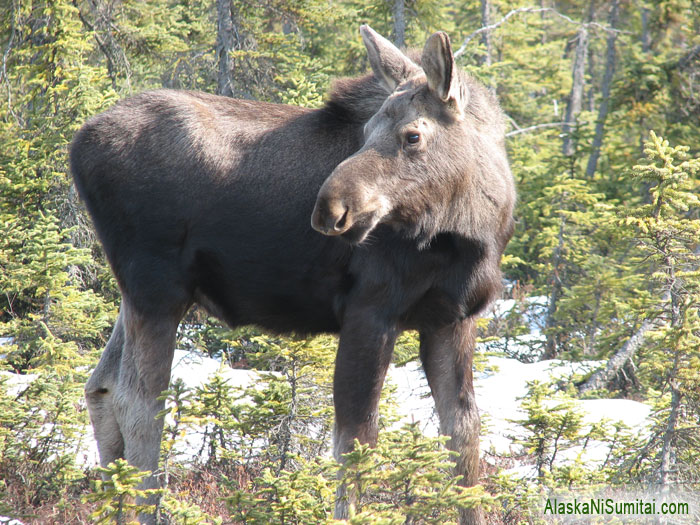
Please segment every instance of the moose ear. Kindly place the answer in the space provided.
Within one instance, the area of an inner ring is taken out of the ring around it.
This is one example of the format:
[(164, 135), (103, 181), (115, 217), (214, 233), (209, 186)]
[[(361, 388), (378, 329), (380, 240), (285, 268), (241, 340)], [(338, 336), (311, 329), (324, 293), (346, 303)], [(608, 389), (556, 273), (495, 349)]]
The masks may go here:
[(390, 93), (401, 83), (420, 71), (419, 67), (412, 61), (401, 51), (388, 40), (381, 36), (367, 25), (362, 25), (360, 28), (362, 38), (368, 53), (368, 57), (373, 71), (375, 75), (380, 81), (383, 87)]
[(455, 104), (456, 108), (461, 108), (466, 94), (462, 92), (456, 70), (455, 62), (448, 35), (443, 32), (436, 32), (430, 36), (425, 45), (422, 54), (421, 65), (426, 75), (429, 87), (442, 101)]

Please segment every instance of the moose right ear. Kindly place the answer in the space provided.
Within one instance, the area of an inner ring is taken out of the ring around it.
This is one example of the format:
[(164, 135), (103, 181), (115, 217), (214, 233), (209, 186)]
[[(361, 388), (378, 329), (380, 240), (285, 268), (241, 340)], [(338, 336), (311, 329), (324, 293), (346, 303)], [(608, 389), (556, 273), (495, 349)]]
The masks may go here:
[(442, 101), (447, 102), (452, 101), (457, 108), (461, 108), (465, 101), (464, 89), (460, 89), (459, 80), (457, 76), (455, 62), (448, 35), (443, 32), (437, 32), (430, 36), (426, 43), (422, 54), (421, 63), (422, 67), (425, 72), (430, 90), (434, 92)]
[(367, 47), (368, 56), (372, 69), (375, 75), (380, 81), (383, 87), (390, 93), (401, 83), (420, 71), (420, 68), (392, 43), (377, 33), (367, 25), (361, 25), (360, 30), (366, 49)]

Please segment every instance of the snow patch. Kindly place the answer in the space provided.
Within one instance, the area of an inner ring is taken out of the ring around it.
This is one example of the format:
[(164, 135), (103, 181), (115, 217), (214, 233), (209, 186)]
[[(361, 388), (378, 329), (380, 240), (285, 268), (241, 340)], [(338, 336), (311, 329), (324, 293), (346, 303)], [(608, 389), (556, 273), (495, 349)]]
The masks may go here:
[(388, 382), (396, 386), (395, 398), (397, 402), (397, 411), (401, 419), (394, 427), (398, 428), (405, 423), (417, 423), (423, 434), (429, 437), (435, 437), (439, 435), (439, 421), (426, 377), (419, 363), (412, 361), (401, 367), (391, 365), (388, 372)]
[[(528, 393), (528, 382), (537, 380), (541, 382), (565, 381), (574, 375), (588, 372), (601, 364), (594, 361), (574, 363), (558, 360), (523, 363), (513, 359), (490, 356), (487, 360), (487, 371), (477, 374), (475, 378), (475, 392), (483, 429), (481, 440), (482, 452), (492, 452), (500, 455), (518, 453), (520, 446), (513, 440), (526, 437), (525, 429), (515, 421), (526, 419), (526, 414), (520, 407), (522, 398)], [(425, 376), (418, 363), (413, 362), (401, 368), (391, 367), (389, 373), (389, 378), (397, 387), (398, 410), (403, 422), (417, 422), (427, 436), (439, 435), (439, 424)], [(638, 433), (644, 432), (649, 422), (650, 407), (636, 401), (621, 399), (570, 400), (583, 413), (583, 424), (585, 428), (606, 419), (613, 423), (620, 421)], [(581, 458), (587, 462), (602, 462), (608, 454), (609, 444), (602, 442), (590, 442)], [(581, 452), (580, 448), (574, 447), (560, 454), (561, 460), (575, 460)], [(532, 475), (532, 466), (523, 465), (508, 472), (528, 478)], [(556, 406), (564, 401), (550, 398), (544, 402), (545, 406)]]
[[(475, 374), (475, 386), (476, 398), (482, 420), (481, 450), (501, 454), (517, 453), (520, 446), (513, 441), (525, 436), (525, 429), (514, 421), (525, 419), (525, 414), (519, 406), (528, 389), (527, 382), (535, 380), (565, 382), (575, 374), (583, 374), (599, 367), (600, 363), (591, 361), (576, 363), (555, 360), (524, 363), (510, 358), (489, 356), (486, 363), (486, 371)], [(417, 423), (427, 436), (438, 436), (439, 424), (427, 380), (419, 363), (411, 362), (401, 367), (390, 366), (388, 380), (396, 386), (397, 407), (401, 420), (398, 424)], [(257, 371), (233, 369), (216, 360), (188, 351), (176, 350), (173, 363), (172, 380), (181, 379), (187, 387), (194, 388), (206, 384), (218, 372), (230, 385), (243, 388), (256, 384), (263, 384)], [(605, 419), (615, 422), (620, 421), (638, 433), (645, 433), (649, 423), (650, 407), (635, 401), (620, 399), (572, 400), (584, 415), (584, 425), (591, 425)], [(188, 462), (199, 455), (202, 443), (201, 429), (189, 429), (176, 451), (178, 461)], [(77, 456), (78, 463), (87, 467), (99, 464), (99, 457), (91, 429), (87, 428)], [(0, 382), (4, 382), (6, 391), (11, 395), (18, 395), (38, 376), (32, 374), (24, 375), (0, 372)], [(607, 456), (609, 445), (602, 443), (590, 443), (582, 458), (589, 462), (600, 462)], [(519, 476), (528, 477), (533, 473), (530, 465), (520, 465), (511, 470)], [(501, 301), (494, 307), (497, 312), (504, 313), (515, 307), (515, 302)], [(574, 448), (562, 454), (561, 459), (575, 459), (581, 451)], [(531, 303), (540, 307), (547, 298), (533, 298)], [(549, 406), (555, 406), (562, 401), (552, 399), (545, 402)], [(530, 333), (529, 337), (539, 337), (539, 333)]]
[(0, 516), (0, 524), (5, 525), (22, 525), (24, 524), (20, 521), (16, 519), (9, 517), (4, 516)]
[[(229, 386), (245, 389), (259, 379), (259, 374), (252, 370), (233, 369), (219, 361), (194, 352), (179, 350), (175, 350), (171, 375), (171, 384), (180, 379), (188, 389), (193, 389), (205, 385), (219, 372)], [(206, 456), (202, 456), (203, 429), (197, 428), (188, 428), (184, 436), (179, 439), (172, 454), (179, 462), (187, 462), (195, 459), (206, 460)], [(99, 453), (91, 428), (87, 428), (88, 435), (79, 452), (77, 460), (78, 464), (87, 467), (99, 465)], [(172, 422), (170, 418), (166, 415), (166, 422)]]
[(233, 369), (217, 360), (203, 356), (203, 355), (183, 350), (175, 350), (173, 365), (171, 376), (171, 382), (181, 379), (187, 387), (192, 388), (206, 384), (219, 372), (228, 384), (233, 387), (237, 387), (246, 388), (259, 378), (259, 374), (255, 371), (251, 370)]
[(20, 374), (4, 371), (0, 371), (0, 384), (3, 384), (8, 395), (16, 397), (30, 386), (29, 385), (39, 376), (36, 374)]

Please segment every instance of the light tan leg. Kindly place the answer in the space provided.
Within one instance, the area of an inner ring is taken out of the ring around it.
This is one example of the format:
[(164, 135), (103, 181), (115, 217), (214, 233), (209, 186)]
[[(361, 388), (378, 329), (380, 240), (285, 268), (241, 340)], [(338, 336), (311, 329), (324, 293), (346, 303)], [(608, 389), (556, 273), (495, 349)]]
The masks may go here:
[(120, 314), (114, 327), (113, 331), (99, 362), (88, 381), (85, 388), (86, 401), (100, 456), (100, 465), (105, 468), (109, 463), (124, 456), (124, 443), (117, 419), (114, 406), (114, 395), (119, 377), (119, 372), (124, 340), (122, 315)]
[[(164, 402), (157, 399), (169, 385), (176, 333), (181, 314), (161, 315), (151, 311), (147, 316), (133, 308), (125, 298), (114, 330), (101, 359), (86, 386), (86, 397), (100, 453), (100, 463), (104, 466), (122, 456), (132, 465), (144, 471), (150, 471), (154, 473), (143, 481), (138, 489), (150, 489), (159, 487), (157, 475), (163, 420), (156, 415), (164, 408)], [(155, 523), (155, 515), (140, 515), (141, 523)], [(136, 503), (154, 505), (159, 499), (155, 496)]]

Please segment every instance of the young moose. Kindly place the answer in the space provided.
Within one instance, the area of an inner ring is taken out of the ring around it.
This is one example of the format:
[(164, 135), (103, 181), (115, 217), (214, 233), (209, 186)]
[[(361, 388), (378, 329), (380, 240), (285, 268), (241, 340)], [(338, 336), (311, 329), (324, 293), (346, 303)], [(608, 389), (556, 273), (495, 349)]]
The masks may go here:
[[(76, 185), (91, 215), (122, 292), (122, 308), (110, 339), (85, 391), (103, 466), (122, 456), (142, 470), (157, 470), (162, 427), (160, 393), (168, 387), (177, 326), (194, 302), (233, 326), (252, 323), (273, 331), (307, 333), (336, 332), (340, 335), (334, 375), (335, 455), (339, 460), (356, 438), (365, 443), (377, 442), (378, 400), (397, 335), (407, 328), (420, 332), (420, 355), (439, 414), (441, 433), (450, 436), (449, 446), (460, 454), (456, 469), (466, 486), (477, 484), (479, 420), (471, 378), (476, 316), (500, 288), (499, 260), (513, 229), (514, 188), (505, 150), (503, 115), (491, 94), (456, 67), (447, 34), (435, 33), (427, 40), (419, 64), (365, 25), (360, 29), (374, 75), (338, 81), (323, 108), (315, 110), (168, 90), (140, 94), (89, 120), (74, 138), (70, 159)], [(483, 523), (480, 509), (463, 511), (462, 524)], [(349, 497), (340, 491), (335, 517), (347, 517)], [(144, 485), (157, 486), (153, 476)]]

